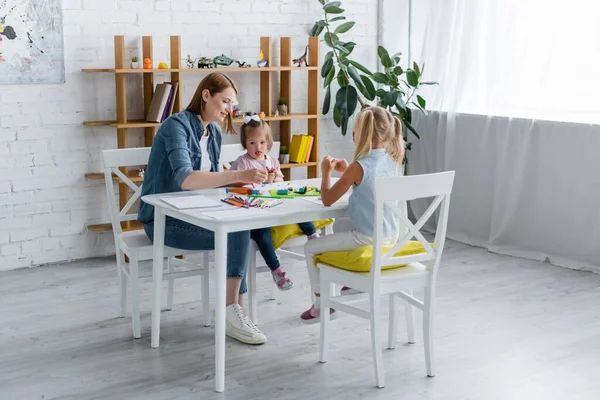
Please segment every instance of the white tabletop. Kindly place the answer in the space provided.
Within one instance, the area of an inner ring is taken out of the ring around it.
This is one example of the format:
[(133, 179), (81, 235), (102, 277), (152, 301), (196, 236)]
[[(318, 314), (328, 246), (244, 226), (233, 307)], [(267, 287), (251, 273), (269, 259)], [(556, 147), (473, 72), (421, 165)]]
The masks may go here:
[[(308, 198), (314, 201), (309, 201), (299, 197), (291, 199), (282, 199), (283, 203), (274, 207), (261, 209), (254, 208), (244, 209), (232, 206), (227, 210), (214, 211), (210, 209), (178, 209), (164, 202), (160, 197), (171, 196), (188, 196), (200, 194), (217, 201), (223, 199), (227, 196), (225, 188), (158, 194), (143, 196), (142, 200), (147, 203), (160, 208), (167, 215), (213, 231), (218, 227), (230, 232), (261, 228), (331, 218), (338, 218), (346, 215), (346, 211), (348, 206), (347, 197), (333, 205), (327, 207), (314, 202), (315, 197)], [(292, 181), (290, 186), (313, 186), (320, 187), (321, 178)]]

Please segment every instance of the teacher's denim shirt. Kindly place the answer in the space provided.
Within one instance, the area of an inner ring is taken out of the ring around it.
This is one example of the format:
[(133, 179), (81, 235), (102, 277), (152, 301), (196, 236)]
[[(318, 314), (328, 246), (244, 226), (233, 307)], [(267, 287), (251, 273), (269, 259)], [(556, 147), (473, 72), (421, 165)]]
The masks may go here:
[[(154, 139), (143, 183), (142, 196), (154, 194), (183, 191), (182, 183), (192, 172), (201, 168), (201, 157), (200, 138), (204, 133), (204, 128), (196, 114), (188, 111), (182, 111), (166, 119), (158, 130)], [(222, 133), (220, 127), (215, 123), (209, 123), (208, 128), (209, 134), (207, 148), (211, 161), (211, 172), (219, 171), (218, 162), (220, 155), (222, 139)], [(154, 221), (154, 207), (141, 201), (137, 220), (144, 224)]]

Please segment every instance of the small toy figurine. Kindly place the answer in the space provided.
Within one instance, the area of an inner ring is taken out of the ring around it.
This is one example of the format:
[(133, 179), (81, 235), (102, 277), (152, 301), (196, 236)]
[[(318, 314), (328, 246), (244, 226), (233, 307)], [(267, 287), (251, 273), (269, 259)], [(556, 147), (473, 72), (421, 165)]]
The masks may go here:
[(262, 110), (258, 115), (260, 119), (264, 119), (266, 115), (265, 114)]
[(198, 68), (213, 68), (216, 66), (213, 58), (205, 57), (200, 57), (198, 60)]
[(307, 51), (309, 46), (307, 45), (304, 53), (301, 57), (292, 60), (292, 64), (297, 64), (298, 68), (299, 66), (300, 68), (303, 61), (306, 67), (308, 66), (306, 55), (307, 57)]
[(262, 51), (262, 49), (260, 52), (259, 59), (257, 62), (257, 66), (260, 67), (265, 67), (267, 64), (268, 62), (269, 61), (264, 59), (264, 55)]
[(168, 69), (168, 65), (166, 63), (162, 62), (160, 62), (158, 66), (158, 69)]
[(188, 53), (186, 62), (187, 68), (193, 69), (195, 65), (195, 59), (194, 61)]
[(234, 106), (232, 110), (232, 117), (237, 117), (235, 116), (241, 115), (241, 111), (239, 107), (238, 106)]
[(144, 58), (143, 63), (143, 68), (146, 69), (152, 69), (153, 67), (152, 62), (150, 58)]
[(279, 117), (279, 111), (277, 108), (274, 112), (274, 116), (273, 114), (274, 117)]
[(234, 62), (234, 60), (228, 57), (223, 54), (214, 57), (214, 63), (217, 65), (229, 66), (230, 65)]

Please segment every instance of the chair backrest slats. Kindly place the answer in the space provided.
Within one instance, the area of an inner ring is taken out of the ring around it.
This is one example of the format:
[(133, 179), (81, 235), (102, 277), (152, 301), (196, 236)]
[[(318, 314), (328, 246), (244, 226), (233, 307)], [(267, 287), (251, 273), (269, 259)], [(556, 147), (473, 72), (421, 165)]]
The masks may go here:
[[(376, 178), (374, 186), (376, 207), (375, 212), (375, 232), (372, 263), (370, 274), (374, 282), (379, 280), (382, 266), (400, 265), (416, 262), (425, 262), (434, 280), (437, 271), (446, 233), (450, 194), (451, 194), (454, 178), (454, 171), (414, 176)], [(407, 232), (392, 246), (384, 246), (383, 227), (384, 207), (393, 211), (399, 219), (400, 228), (406, 228)], [(421, 198), (431, 198), (435, 198), (428, 208), (415, 224), (408, 219), (399, 207), (393, 205), (397, 202)], [(439, 209), (437, 228), (433, 248), (428, 242), (420, 230), (433, 214)], [(393, 256), (413, 238), (417, 240), (426, 251), (421, 253), (403, 256)]]

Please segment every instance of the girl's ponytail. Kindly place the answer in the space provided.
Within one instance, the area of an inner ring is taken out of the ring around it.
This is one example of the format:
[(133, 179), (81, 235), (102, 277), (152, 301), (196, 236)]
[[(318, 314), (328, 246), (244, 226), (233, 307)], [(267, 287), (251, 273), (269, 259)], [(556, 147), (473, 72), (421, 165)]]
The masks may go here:
[(359, 133), (359, 143), (355, 146), (354, 161), (358, 160), (368, 155), (372, 149), (373, 138), (375, 134), (375, 117), (370, 107), (358, 113), (356, 120), (356, 129)]
[(397, 116), (393, 116), (390, 112), (390, 115), (393, 120), (393, 128), (391, 137), (386, 147), (386, 151), (389, 155), (396, 163), (401, 164), (403, 163), (405, 148), (405, 142), (403, 138), (402, 129), (402, 124), (400, 120)]

